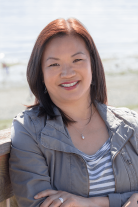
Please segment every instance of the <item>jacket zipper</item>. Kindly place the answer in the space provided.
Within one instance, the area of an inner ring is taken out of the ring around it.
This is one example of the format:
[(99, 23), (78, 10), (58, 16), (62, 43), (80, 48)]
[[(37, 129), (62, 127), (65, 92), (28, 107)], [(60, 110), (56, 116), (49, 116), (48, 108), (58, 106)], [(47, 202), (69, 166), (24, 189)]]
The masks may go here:
[[(113, 164), (114, 160), (118, 154), (119, 152), (118, 150), (118, 152), (115, 156), (112, 161), (112, 167), (115, 181), (115, 193), (116, 191), (116, 178)], [(111, 131), (112, 135), (111, 133), (111, 139), (112, 137), (114, 134), (115, 133)]]
[(116, 178), (114, 168), (113, 163), (115, 159), (119, 152), (118, 150), (118, 152), (113, 159), (112, 163), (112, 167), (114, 176), (115, 182), (115, 193), (116, 191)]
[[(133, 176), (133, 178), (136, 178), (136, 173), (135, 173), (135, 170), (133, 169), (132, 160), (126, 157), (126, 158), (123, 156), (123, 154), (122, 155), (124, 162), (127, 164), (128, 167), (129, 167), (129, 170), (131, 173), (132, 176), (129, 175), (128, 173), (129, 178), (131, 180), (131, 177)], [(132, 186), (130, 190), (135, 190), (135, 189), (132, 189)], [(128, 153), (126, 149), (126, 153)], [(136, 183), (133, 181), (133, 183)], [(128, 155), (129, 156), (129, 155)], [(137, 180), (137, 179), (136, 180)], [(137, 182), (137, 181), (136, 181)]]
[[(115, 180), (115, 193), (116, 191), (116, 180), (115, 173), (113, 165), (113, 163), (117, 155), (119, 154), (123, 147), (124, 147), (131, 137), (130, 137), (120, 150), (119, 150), (113, 159), (112, 164), (113, 171)], [(130, 164), (129, 162), (128, 164)]]

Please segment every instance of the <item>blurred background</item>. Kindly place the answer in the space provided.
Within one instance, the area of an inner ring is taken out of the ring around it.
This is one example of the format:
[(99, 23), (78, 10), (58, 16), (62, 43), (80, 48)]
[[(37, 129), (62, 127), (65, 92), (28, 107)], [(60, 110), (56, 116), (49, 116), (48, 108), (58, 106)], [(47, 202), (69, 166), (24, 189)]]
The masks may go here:
[(108, 104), (119, 107), (124, 106), (134, 110), (138, 111), (138, 0), (68, 0), (70, 1), (62, 0), (25, 0), (21, 1), (17, 0), (0, 0), (0, 129), (6, 128), (11, 126), (12, 120), (16, 114), (25, 109), (25, 105), (34, 103), (34, 98), (28, 86), (26, 79), (26, 70), (28, 61), (33, 47), (37, 37), (42, 29), (51, 21), (58, 18), (66, 18), (73, 17), (78, 19), (83, 23), (90, 33), (94, 40), (97, 47), (103, 63), (106, 75), (108, 95)]

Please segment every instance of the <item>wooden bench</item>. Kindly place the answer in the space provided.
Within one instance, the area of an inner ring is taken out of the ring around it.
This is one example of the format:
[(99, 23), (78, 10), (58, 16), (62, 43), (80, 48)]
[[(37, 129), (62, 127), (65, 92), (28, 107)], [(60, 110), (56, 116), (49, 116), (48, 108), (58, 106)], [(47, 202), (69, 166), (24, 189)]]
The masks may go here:
[(11, 141), (11, 129), (9, 128), (10, 129), (1, 130), (0, 133), (0, 207), (18, 207), (12, 188), (9, 173), (9, 160)]

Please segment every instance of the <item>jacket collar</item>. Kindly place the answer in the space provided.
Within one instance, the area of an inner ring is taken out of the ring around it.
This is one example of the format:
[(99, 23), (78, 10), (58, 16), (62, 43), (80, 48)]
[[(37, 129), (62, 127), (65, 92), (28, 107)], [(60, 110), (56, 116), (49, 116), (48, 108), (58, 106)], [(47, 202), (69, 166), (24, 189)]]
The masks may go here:
[(61, 132), (66, 136), (68, 137), (68, 135), (65, 125), (64, 125), (62, 117), (57, 107), (54, 107), (54, 112), (56, 116), (57, 116), (55, 120), (51, 120), (49, 116), (48, 117), (46, 123), (46, 124), (51, 126), (57, 130)]
[(115, 114), (115, 113), (112, 109), (112, 107), (108, 107), (107, 105), (101, 104), (97, 102), (96, 101), (96, 106), (100, 115), (109, 129), (111, 136), (111, 155), (112, 161), (121, 150), (126, 143), (132, 136), (134, 132), (134, 129), (124, 122), (125, 119), (121, 111), (120, 114)]
[(110, 130), (115, 132), (118, 126), (121, 124), (121, 120), (117, 119), (115, 115), (109, 110), (107, 105), (99, 103), (96, 101), (95, 100), (96, 107), (100, 115), (104, 121), (106, 125)]
[[(100, 115), (101, 116), (112, 135), (111, 140), (111, 152), (112, 160), (116, 155), (130, 138), (132, 135), (134, 130), (128, 125), (124, 123), (123, 119), (118, 118), (108, 106), (95, 101), (96, 107)], [(55, 106), (54, 111), (57, 116), (58, 117), (54, 120), (50, 120), (49, 116), (46, 122), (46, 125), (42, 131), (43, 143), (43, 145), (48, 146), (52, 149), (68, 152), (72, 152), (76, 153), (77, 151), (73, 144), (66, 127), (63, 122), (61, 115), (58, 109)]]

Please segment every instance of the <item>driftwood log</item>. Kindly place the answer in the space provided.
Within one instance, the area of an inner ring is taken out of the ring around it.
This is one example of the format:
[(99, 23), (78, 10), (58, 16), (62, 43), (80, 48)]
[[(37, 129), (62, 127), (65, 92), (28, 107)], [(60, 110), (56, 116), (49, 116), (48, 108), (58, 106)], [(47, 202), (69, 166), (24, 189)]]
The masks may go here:
[(11, 129), (9, 128), (10, 129), (1, 130), (0, 133), (0, 207), (18, 207), (16, 200), (14, 196), (11, 184), (9, 173), (9, 157), (10, 153), (11, 139)]

